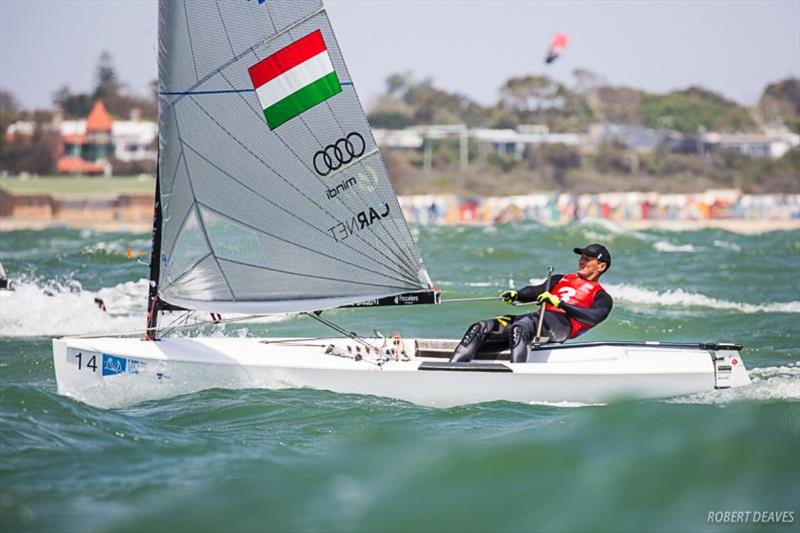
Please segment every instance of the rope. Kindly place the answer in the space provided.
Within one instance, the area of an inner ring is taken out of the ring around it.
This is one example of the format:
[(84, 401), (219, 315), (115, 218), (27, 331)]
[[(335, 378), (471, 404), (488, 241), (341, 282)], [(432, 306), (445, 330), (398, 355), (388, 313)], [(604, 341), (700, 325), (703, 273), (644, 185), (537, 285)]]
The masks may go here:
[(318, 321), (319, 322), (324, 325), (362, 345), (379, 353), (379, 348), (370, 344), (355, 332), (348, 332), (348, 331), (327, 319), (322, 318), (319, 314), (304, 312), (303, 314)]
[[(105, 332), (77, 335), (64, 335), (72, 338), (91, 338), (117, 336), (141, 335), (146, 332), (161, 332), (187, 328), (188, 327), (197, 327), (209, 325), (215, 325), (238, 322), (267, 317), (272, 315), (266, 314), (254, 314), (240, 317), (230, 318), (226, 318), (218, 322), (213, 320), (202, 321), (189, 324), (187, 323), (176, 325), (173, 323), (158, 327), (144, 328), (127, 331)], [(182, 319), (180, 317), (175, 320), (176, 322)]]
[[(489, 296), (485, 297), (476, 297), (456, 298), (452, 299), (442, 300), (441, 304), (450, 303), (460, 303), (465, 302), (476, 301), (499, 300), (499, 296)], [(534, 301), (535, 302), (515, 302), (511, 305), (516, 306), (524, 306), (535, 305), (538, 303)]]
[[(78, 335), (66, 335), (72, 338), (93, 338), (110, 336), (117, 337), (136, 335), (141, 335), (146, 332), (165, 333), (170, 333), (174, 331), (191, 327), (200, 327), (208, 325), (217, 325), (240, 322), (271, 316), (270, 314), (255, 314), (232, 318), (223, 318), (219, 320), (212, 320), (187, 323), (190, 318), (197, 311), (192, 311), (184, 316), (176, 318), (172, 323), (156, 327), (139, 329), (127, 331), (103, 332)], [(324, 325), (365, 346), (374, 349), (378, 349), (365, 341), (360, 336), (353, 332), (349, 332), (335, 324), (312, 313), (302, 312), (301, 314), (311, 317)], [(483, 297), (469, 297), (448, 299), (440, 301), (443, 304), (498, 300), (498, 296), (485, 296)], [(529, 305), (536, 302), (528, 303), (522, 303), (516, 302), (514, 306)], [(184, 324), (176, 324), (182, 320)]]
[(474, 297), (456, 298), (444, 300), (441, 301), (442, 304), (449, 303), (456, 303), (473, 301), (494, 300), (498, 300), (498, 296), (489, 296), (485, 297)]

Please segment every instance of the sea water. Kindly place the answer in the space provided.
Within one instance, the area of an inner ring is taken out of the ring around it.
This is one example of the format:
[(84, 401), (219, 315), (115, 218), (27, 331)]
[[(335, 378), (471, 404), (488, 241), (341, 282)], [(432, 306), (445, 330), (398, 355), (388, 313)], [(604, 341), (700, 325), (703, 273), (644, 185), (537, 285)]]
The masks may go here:
[[(0, 531), (51, 531), (800, 531), (800, 230), (745, 236), (714, 230), (687, 232), (627, 231), (613, 225), (584, 224), (555, 229), (520, 223), (493, 227), (412, 227), (430, 274), (447, 299), (487, 296), (542, 280), (549, 264), (558, 272), (574, 271), (578, 261), (571, 248), (599, 241), (611, 249), (614, 265), (601, 281), (615, 300), (611, 317), (582, 339), (737, 342), (745, 346), (743, 354), (753, 385), (658, 401), (623, 402), (606, 405), (492, 403), (446, 409), (428, 408), (393, 400), (309, 390), (215, 390), (113, 410), (97, 409), (56, 394), (50, 339), (55, 335), (129, 331), (143, 327), (147, 268), (124, 257), (128, 246), (147, 252), (149, 236), (61, 229), (0, 233), (0, 257), (17, 290), (0, 294)], [(491, 300), (415, 307), (326, 311), (327, 318), (361, 334), (397, 331), (406, 336), (459, 338), (470, 322), (516, 310)], [(326, 329), (305, 317), (275, 316), (265, 323), (241, 323), (198, 328), (203, 334), (246, 336), (327, 335)], [(108, 311), (100, 311), (93, 299), (103, 298)]]

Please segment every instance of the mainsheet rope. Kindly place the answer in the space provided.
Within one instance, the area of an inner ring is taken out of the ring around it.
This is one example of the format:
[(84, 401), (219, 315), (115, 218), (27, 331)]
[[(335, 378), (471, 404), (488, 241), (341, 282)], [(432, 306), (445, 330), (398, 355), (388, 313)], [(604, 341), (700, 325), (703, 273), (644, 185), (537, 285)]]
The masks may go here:
[[(184, 316), (178, 318), (170, 324), (154, 327), (118, 332), (105, 332), (76, 335), (64, 335), (73, 338), (93, 338), (111, 336), (141, 335), (147, 332), (159, 333), (170, 332), (186, 328), (241, 322), (272, 316), (274, 314), (255, 314), (230, 318), (223, 318), (216, 320), (201, 321), (192, 323), (187, 322), (192, 315), (198, 311), (190, 311)], [(299, 312), (310, 317), (350, 338), (353, 332), (349, 332), (326, 319), (322, 319), (312, 312)], [(442, 300), (440, 304), (460, 303), (480, 301), (498, 300), (498, 296), (485, 296), (481, 297), (467, 297)], [(516, 302), (514, 306), (531, 305), (523, 303)], [(183, 319), (184, 324), (175, 324)]]

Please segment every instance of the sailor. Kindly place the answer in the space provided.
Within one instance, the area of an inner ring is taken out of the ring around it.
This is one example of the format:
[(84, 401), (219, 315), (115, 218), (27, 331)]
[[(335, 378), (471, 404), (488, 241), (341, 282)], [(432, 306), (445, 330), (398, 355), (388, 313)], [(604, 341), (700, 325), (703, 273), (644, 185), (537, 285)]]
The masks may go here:
[[(607, 248), (600, 244), (591, 244), (583, 248), (574, 248), (574, 252), (579, 255), (577, 272), (570, 274), (554, 274), (550, 281), (551, 291), (545, 291), (545, 283), (503, 292), (499, 297), (506, 304), (535, 302), (546, 303), (542, 335), (549, 342), (561, 343), (584, 333), (604, 320), (610, 313), (613, 303), (611, 297), (597, 280), (611, 267), (611, 256)], [(450, 362), (470, 362), (480, 350), (499, 351), (511, 347), (511, 362), (526, 362), (528, 345), (535, 338), (539, 310), (525, 315), (505, 315), (478, 322), (470, 326), (451, 357)]]
[(8, 278), (4, 269), (2, 263), (0, 263), (0, 290), (6, 290), (10, 291), (14, 290), (14, 286), (12, 281), (8, 279)]

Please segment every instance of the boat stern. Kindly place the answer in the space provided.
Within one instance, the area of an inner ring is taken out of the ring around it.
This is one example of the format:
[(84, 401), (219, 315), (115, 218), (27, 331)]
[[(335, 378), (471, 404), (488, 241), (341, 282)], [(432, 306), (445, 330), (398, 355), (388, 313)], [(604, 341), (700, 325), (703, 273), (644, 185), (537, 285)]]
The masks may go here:
[(741, 346), (737, 345), (716, 344), (711, 352), (714, 365), (715, 389), (722, 389), (749, 385), (751, 381), (740, 353)]

